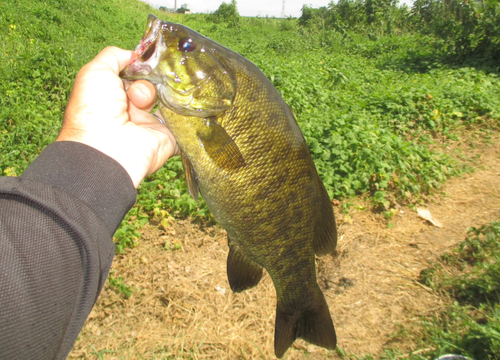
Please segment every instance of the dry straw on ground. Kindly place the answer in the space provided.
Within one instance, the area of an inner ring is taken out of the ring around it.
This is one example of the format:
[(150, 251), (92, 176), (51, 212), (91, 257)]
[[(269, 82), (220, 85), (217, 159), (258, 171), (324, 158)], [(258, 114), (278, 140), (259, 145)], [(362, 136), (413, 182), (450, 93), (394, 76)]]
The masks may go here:
[[(128, 299), (106, 285), (69, 358), (140, 359), (192, 358), (197, 359), (274, 359), (273, 344), (274, 338), (275, 292), (267, 273), (257, 287), (241, 294), (234, 294), (230, 291), (226, 276), (227, 245), (224, 231), (216, 227), (203, 229), (187, 221), (178, 221), (166, 231), (157, 226), (147, 225), (136, 248), (116, 257), (113, 266), (113, 277), (123, 277), (125, 283), (133, 287), (133, 295)], [(318, 281), (326, 297), (336, 328), (339, 347), (349, 354), (363, 355), (370, 353), (376, 357), (382, 354), (384, 348), (397, 347), (401, 349), (418, 351), (416, 340), (421, 316), (439, 309), (446, 301), (417, 281), (420, 272), (432, 260), (464, 238), (468, 227), (481, 225), (500, 218), (500, 148), (498, 144), (486, 148), (478, 161), (476, 173), (451, 180), (424, 206), (443, 224), (443, 228), (434, 227), (408, 208), (399, 209), (393, 219), (394, 227), (389, 230), (383, 216), (361, 208), (367, 205), (359, 199), (348, 217), (341, 214), (339, 207), (335, 207), (340, 237), (337, 253), (318, 260)], [(285, 355), (286, 359), (313, 359), (336, 358), (337, 355), (299, 340)], [(176, 242), (183, 246), (179, 251), (164, 250)]]

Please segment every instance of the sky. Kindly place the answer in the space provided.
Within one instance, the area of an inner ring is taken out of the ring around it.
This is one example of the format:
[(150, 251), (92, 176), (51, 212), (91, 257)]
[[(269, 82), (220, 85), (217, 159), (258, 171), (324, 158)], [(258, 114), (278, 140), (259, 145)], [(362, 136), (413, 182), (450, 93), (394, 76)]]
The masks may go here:
[[(281, 17), (283, 4), (283, 0), (237, 0), (237, 8), (240, 15), (245, 16), (258, 16), (262, 17), (269, 16)], [(230, 0), (178, 0), (178, 7), (185, 3), (192, 12), (199, 13), (210, 13), (218, 9), (222, 2), (230, 3)], [(285, 16), (301, 17), (301, 9), (304, 4), (314, 7), (327, 6), (331, 0), (285, 0)], [(164, 5), (168, 8), (174, 8), (175, 0), (141, 0), (156, 8)], [(413, 1), (411, 0), (400, 0), (401, 3), (406, 3), (410, 5)]]

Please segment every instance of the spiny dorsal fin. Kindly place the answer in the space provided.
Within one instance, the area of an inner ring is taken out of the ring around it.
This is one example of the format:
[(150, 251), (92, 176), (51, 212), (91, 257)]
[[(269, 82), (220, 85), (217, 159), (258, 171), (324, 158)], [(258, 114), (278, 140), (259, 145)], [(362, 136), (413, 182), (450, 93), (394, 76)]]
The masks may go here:
[(275, 354), (279, 359), (284, 355), (288, 348), (292, 345), (296, 338), (301, 338), (313, 344), (332, 350), (336, 349), (336, 336), (334, 327), (327, 304), (321, 291), (318, 289), (318, 297), (316, 302), (309, 308), (302, 311), (296, 311), (288, 314), (278, 300), (275, 327)]
[(198, 131), (198, 136), (210, 158), (221, 168), (230, 169), (236, 169), (245, 166), (246, 164), (242, 155), (239, 149), (234, 141), (219, 123), (213, 118), (207, 118), (205, 122), (205, 126)]
[(227, 260), (227, 271), (228, 279), (232, 292), (241, 292), (257, 285), (262, 278), (263, 268), (242, 253), (231, 240), (228, 235), (229, 254)]
[(190, 161), (185, 154), (181, 152), (182, 163), (184, 168), (185, 176), (188, 188), (190, 194), (194, 200), (198, 201), (199, 187), (198, 177)]
[(321, 256), (329, 254), (335, 250), (337, 243), (337, 231), (333, 209), (333, 207), (327, 192), (321, 180), (318, 177), (318, 183), (320, 195), (320, 214), (315, 227), (315, 237), (313, 243), (313, 245), (316, 255)]

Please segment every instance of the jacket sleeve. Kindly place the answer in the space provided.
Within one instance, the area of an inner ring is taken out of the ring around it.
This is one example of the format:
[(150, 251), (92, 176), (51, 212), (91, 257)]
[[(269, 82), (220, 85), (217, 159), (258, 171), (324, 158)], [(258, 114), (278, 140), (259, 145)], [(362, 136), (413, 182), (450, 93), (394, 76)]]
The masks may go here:
[(65, 359), (70, 351), (103, 286), (111, 265), (114, 254), (113, 234), (136, 199), (136, 192), (126, 171), (115, 161), (97, 150), (77, 142), (57, 142), (48, 146), (20, 177), (0, 177), (0, 359)]

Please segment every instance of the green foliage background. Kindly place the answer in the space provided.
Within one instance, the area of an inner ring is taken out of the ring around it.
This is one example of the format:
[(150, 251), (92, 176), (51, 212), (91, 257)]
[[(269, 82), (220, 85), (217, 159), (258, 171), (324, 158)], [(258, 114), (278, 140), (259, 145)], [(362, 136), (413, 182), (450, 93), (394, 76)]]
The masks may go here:
[(304, 6), (299, 24), (310, 28), (325, 29), (333, 29), (339, 33), (353, 32), (368, 34), (373, 41), (379, 36), (396, 35), (416, 33), (431, 35), (440, 40), (435, 48), (436, 52), (450, 63), (468, 64), (476, 66), (482, 64), (498, 71), (500, 52), (500, 8), (498, 0), (479, 0), (475, 1), (453, 0), (415, 0), (411, 8), (406, 5), (399, 6), (398, 0), (340, 0), (336, 2), (331, 1), (327, 7), (315, 8)]
[[(418, 201), (420, 195), (438, 188), (441, 182), (464, 171), (453, 152), (441, 150), (461, 142), (463, 134), (472, 129), (487, 136), (497, 132), (500, 124), (500, 80), (498, 76), (500, 52), (500, 21), (498, 0), (471, 2), (452, 0), (417, 0), (411, 9), (390, 0), (340, 0), (318, 10), (304, 6), (300, 19), (246, 18), (239, 16), (236, 2), (224, 4), (212, 15), (173, 15), (162, 13), (137, 0), (43, 0), (35, 2), (4, 0), (0, 4), (0, 174), (17, 177), (57, 136), (73, 81), (79, 69), (105, 47), (112, 45), (133, 50), (141, 38), (148, 12), (163, 19), (184, 24), (238, 52), (252, 61), (264, 72), (292, 108), (303, 131), (317, 167), (331, 197), (342, 198), (369, 193), (376, 207), (389, 211), (388, 195), (400, 202)], [(425, 322), (426, 342), (441, 350), (411, 356), (411, 360), (441, 355), (443, 351), (467, 354), (478, 359), (496, 358), (500, 349), (498, 296), (500, 276), (498, 257), (499, 223), (494, 223), (473, 230), (453, 255), (443, 256), (443, 262), (421, 273), (423, 284), (456, 298), (456, 304), (439, 316)], [(159, 171), (144, 181), (138, 191), (137, 203), (115, 235), (118, 252), (133, 244), (140, 235), (136, 230), (154, 217), (166, 228), (174, 216), (211, 217), (204, 202), (197, 203), (188, 195), (180, 159), (172, 159)], [(130, 291), (118, 277), (112, 284), (121, 291)], [(449, 266), (458, 269), (459, 275), (448, 277)], [(478, 312), (488, 320), (483, 324), (477, 321)], [(387, 358), (402, 358), (388, 352)]]
[[(463, 166), (438, 149), (460, 140), (460, 133), (466, 127), (475, 127), (486, 133), (497, 130), (500, 117), (500, 82), (497, 71), (490, 60), (497, 52), (498, 1), (488, 1), (481, 9), (461, 7), (463, 17), (441, 16), (439, 12), (457, 11), (434, 0), (418, 0), (412, 10), (388, 0), (343, 0), (320, 9), (303, 8), (301, 19), (245, 18), (238, 15), (236, 2), (224, 4), (213, 14), (180, 15), (163, 13), (135, 0), (89, 0), (84, 2), (73, 0), (46, 0), (33, 3), (23, 0), (4, 0), (0, 5), (0, 174), (18, 176), (58, 133), (69, 93), (77, 71), (103, 48), (112, 45), (133, 50), (141, 38), (148, 13), (152, 12), (163, 19), (182, 23), (240, 53), (255, 63), (272, 82), (293, 110), (303, 131), (317, 167), (331, 197), (342, 198), (367, 193), (375, 196), (375, 203), (387, 207), (386, 194), (394, 194), (401, 202), (414, 201), (423, 193), (431, 191), (447, 178), (463, 172)], [(167, 219), (170, 215), (209, 218), (209, 212), (203, 201), (198, 204), (188, 195), (180, 160), (172, 159), (158, 172), (144, 181), (139, 189), (137, 203), (116, 235), (120, 249), (133, 244), (137, 228), (152, 218)], [(467, 47), (453, 30), (473, 18)], [(472, 53), (476, 62), (460, 63), (460, 58)], [(438, 19), (448, 19), (446, 25)]]

